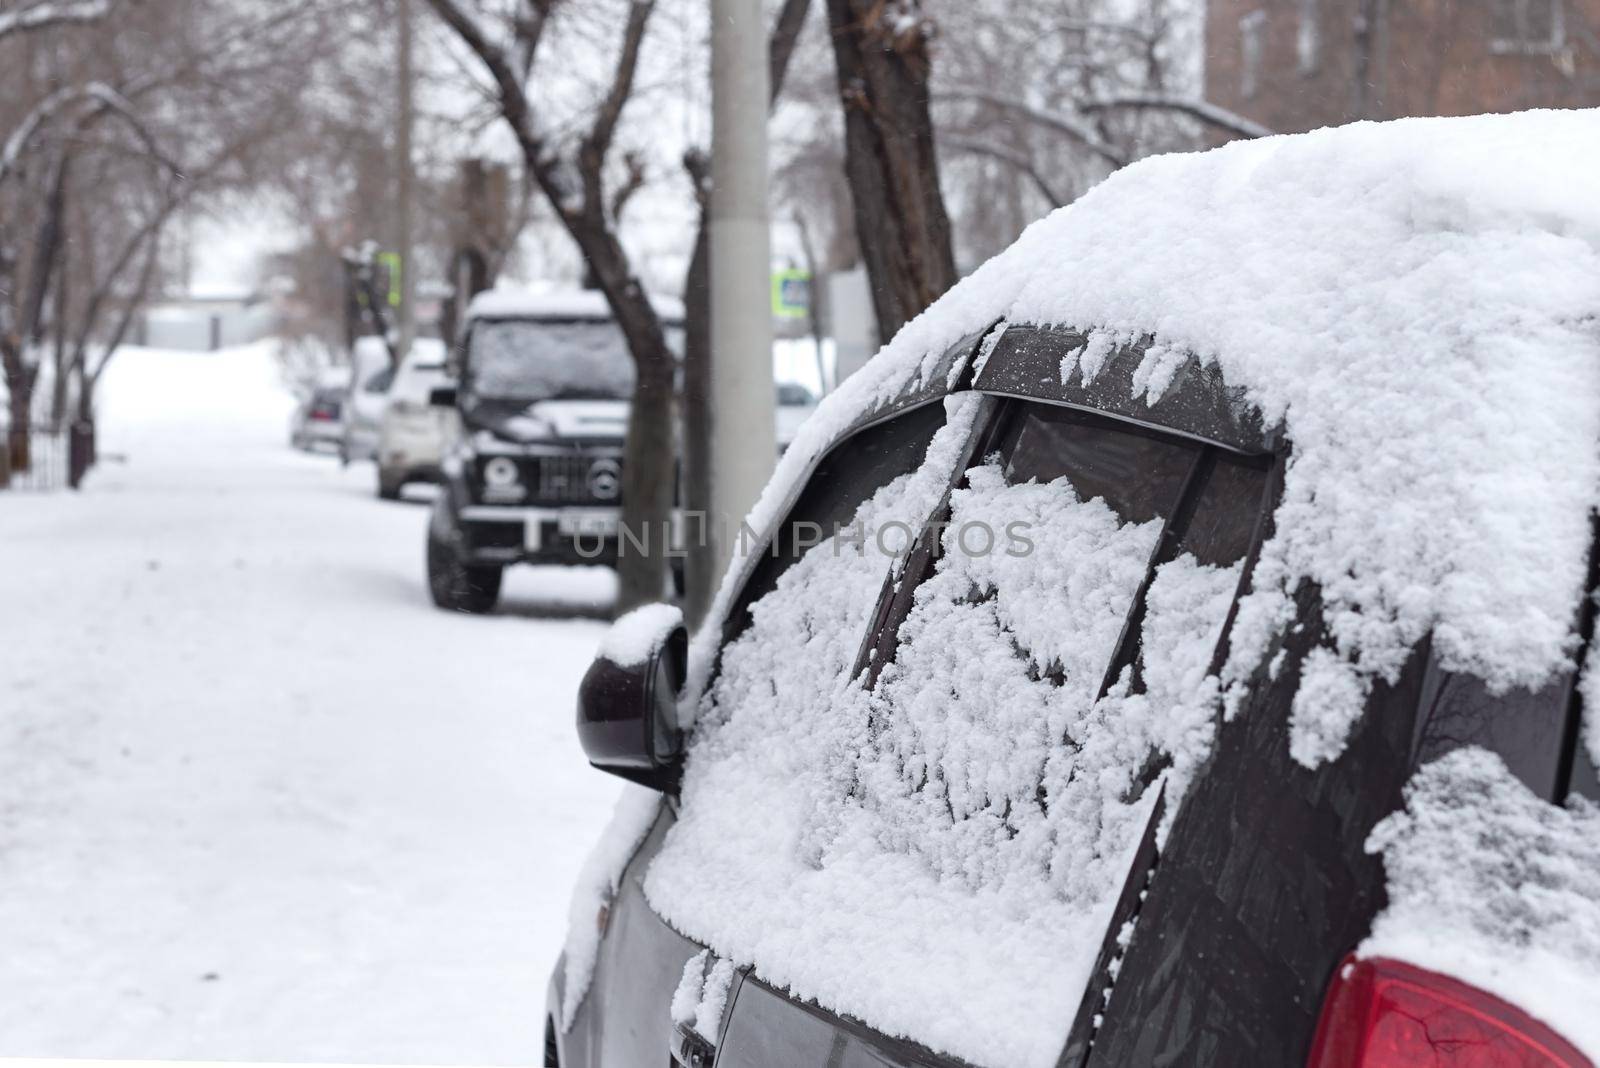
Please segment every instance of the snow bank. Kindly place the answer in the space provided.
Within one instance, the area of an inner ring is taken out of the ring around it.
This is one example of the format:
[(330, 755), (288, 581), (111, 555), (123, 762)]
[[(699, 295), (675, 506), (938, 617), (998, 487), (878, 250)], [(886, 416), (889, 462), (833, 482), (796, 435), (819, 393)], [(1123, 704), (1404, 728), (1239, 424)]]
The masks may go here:
[(1407, 807), (1378, 824), (1367, 843), (1369, 851), (1383, 854), (1390, 903), (1359, 950), (1361, 957), (1393, 957), (1458, 978), (1514, 1004), (1553, 1027), (1592, 1060), (1600, 1062), (1600, 1018), (1595, 1015), (1595, 991), (1600, 988), (1600, 806), (1577, 797), (1564, 809), (1537, 798), (1491, 753), (1471, 747), (1453, 752), (1420, 770), (1406, 789)]
[(564, 1032), (569, 1029), (591, 983), (599, 949), (602, 930), (599, 915), (613, 901), (628, 863), (649, 832), (660, 810), (661, 794), (629, 783), (618, 800), (611, 820), (595, 845), (573, 889), (564, 953), (563, 997), (560, 1024)]
[(611, 661), (621, 667), (630, 667), (643, 664), (663, 646), (671, 632), (684, 621), (681, 607), (662, 603), (643, 605), (627, 613), (615, 621), (604, 637), (597, 651), (597, 656)]

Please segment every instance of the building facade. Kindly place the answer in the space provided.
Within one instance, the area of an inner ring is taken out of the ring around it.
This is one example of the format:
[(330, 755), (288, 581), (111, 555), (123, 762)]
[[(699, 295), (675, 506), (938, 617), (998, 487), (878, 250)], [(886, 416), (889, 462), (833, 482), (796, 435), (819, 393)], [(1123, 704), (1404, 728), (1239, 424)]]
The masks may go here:
[(1207, 100), (1258, 122), (1277, 132), (1296, 132), (1362, 119), (1384, 119), (1412, 115), (1458, 115), (1549, 107), (1600, 106), (1600, 0), (1207, 0), (1205, 93)]

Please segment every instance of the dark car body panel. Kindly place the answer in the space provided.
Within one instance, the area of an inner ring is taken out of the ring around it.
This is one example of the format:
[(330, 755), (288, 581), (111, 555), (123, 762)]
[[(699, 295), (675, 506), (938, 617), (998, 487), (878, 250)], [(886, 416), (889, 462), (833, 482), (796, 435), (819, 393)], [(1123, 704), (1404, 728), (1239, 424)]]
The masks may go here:
[(607, 913), (606, 927), (588, 992), (569, 1027), (557, 1029), (562, 1068), (629, 1068), (666, 1063), (672, 1028), (669, 1007), (687, 961), (703, 948), (669, 927), (646, 903), (641, 882), (674, 819), (670, 805), (663, 803), (654, 825), (631, 860)]
[(918, 1045), (884, 1035), (814, 1005), (798, 1001), (749, 974), (741, 976), (725, 1032), (718, 1047), (717, 1068), (770, 1068), (781, 1065), (815, 1065), (830, 1068), (961, 1068), (965, 1063), (945, 1057)]
[(1424, 659), (1416, 653), (1396, 686), (1378, 685), (1342, 756), (1312, 771), (1294, 762), (1287, 746), (1289, 712), (1305, 656), (1321, 642), (1316, 591), (1303, 588), (1297, 607), (1307, 624), (1284, 638), (1285, 661), (1275, 680), (1263, 669), (1245, 706), (1220, 732), (1210, 766), (1188, 791), (1159, 860), (1089, 1058), (1074, 1065), (1293, 1065), (1305, 1062), (1325, 985), (1337, 961), (1367, 934), (1371, 919), (1384, 903), (1382, 862), (1362, 848), (1375, 823), (1401, 806), (1401, 789), (1411, 773), (1412, 721), (1420, 694)]

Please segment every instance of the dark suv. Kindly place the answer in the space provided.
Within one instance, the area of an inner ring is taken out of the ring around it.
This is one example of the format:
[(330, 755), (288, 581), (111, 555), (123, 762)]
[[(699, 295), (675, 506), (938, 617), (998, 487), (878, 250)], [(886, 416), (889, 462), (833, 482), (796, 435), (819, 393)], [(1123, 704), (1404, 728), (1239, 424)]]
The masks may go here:
[[(462, 433), (445, 458), (443, 485), (429, 524), (426, 559), (429, 590), (436, 605), (453, 611), (486, 612), (497, 602), (504, 567), (516, 563), (613, 564), (617, 554), (623, 446), (635, 373), (625, 340), (601, 294), (592, 292), (535, 295), (490, 291), (473, 301), (450, 363), (458, 386), (434, 392), (434, 402), (458, 408)], [(680, 343), (682, 316), (678, 305), (658, 301), (671, 343)]]
[(1044, 223), (951, 291), (818, 408), (750, 520), (763, 537), (733, 569), (692, 645), (671, 609), (655, 605), (617, 621), (578, 692), (578, 730), (591, 764), (632, 781), (575, 894), (567, 944), (547, 997), (546, 1063), (571, 1068), (828, 1066), (1419, 1068), (1592, 1068), (1600, 1053), (1600, 675), (1594, 667), (1595, 509), (1600, 476), (1600, 259), (1592, 197), (1566, 194), (1567, 172), (1540, 186), (1543, 152), (1597, 133), (1600, 114), (1358, 126), (1137, 164)]

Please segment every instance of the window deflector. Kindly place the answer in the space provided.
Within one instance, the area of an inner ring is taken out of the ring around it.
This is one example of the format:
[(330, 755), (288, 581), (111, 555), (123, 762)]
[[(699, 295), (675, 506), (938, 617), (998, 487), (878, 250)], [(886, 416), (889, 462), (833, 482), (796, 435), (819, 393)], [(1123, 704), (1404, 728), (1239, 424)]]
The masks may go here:
[[(887, 577), (851, 675), (872, 690), (882, 670), (895, 657), (900, 627), (912, 608), (917, 587), (932, 575), (941, 552), (939, 524), (949, 518), (952, 491), (965, 485), (968, 468), (996, 451), (1009, 462), (1014, 456), (1030, 410), (1081, 424), (1082, 429), (1151, 439), (1194, 454), (1175, 497), (1162, 503), (1156, 514), (1162, 521), (1162, 530), (1124, 622), (1121, 635), (1097, 693), (1102, 699), (1124, 671), (1132, 667), (1135, 686), (1140, 673), (1139, 655), (1147, 595), (1157, 568), (1179, 556), (1203, 494), (1211, 487), (1224, 454), (1224, 449), (1069, 408), (1045, 405), (1014, 398), (985, 397), (997, 406), (979, 417), (978, 426), (938, 506), (928, 516), (910, 553)], [(1227, 463), (1260, 470), (1268, 458), (1243, 456), (1227, 451)], [(1254, 514), (1249, 528), (1253, 534), (1256, 523)]]
[(951, 492), (964, 483), (967, 471), (976, 461), (998, 445), (1009, 423), (1013, 403), (983, 395), (980, 402), (983, 406), (974, 422), (974, 428), (949, 476), (949, 480), (939, 503), (921, 525), (917, 539), (902, 561), (892, 566), (886, 576), (851, 673), (853, 679), (865, 677), (865, 687), (870, 690), (876, 683), (878, 675), (891, 658), (898, 640), (899, 627), (911, 609), (916, 588), (932, 573), (939, 551), (937, 524), (949, 513)]
[[(1083, 1068), (1087, 1064), (1116, 977), (1111, 966), (1121, 958), (1126, 948), (1120, 935), (1131, 924), (1136, 924), (1147, 892), (1162, 857), (1153, 837), (1166, 812), (1167, 799), (1163, 782), (1146, 825), (1144, 835), (1105, 932), (1102, 946), (1056, 1068)], [(1233, 627), (1240, 599), (1249, 591), (1261, 548), (1274, 531), (1274, 515), (1280, 495), (1287, 452), (1282, 450), (1273, 457), (1261, 491), (1239, 577), (1208, 668), (1208, 675), (1218, 675), (1226, 661)], [(1145, 790), (1159, 777), (1161, 766), (1154, 762), (1142, 770), (1134, 789)]]
[(1149, 591), (1158, 567), (1177, 558), (1182, 542), (1196, 509), (1200, 494), (1216, 466), (1216, 449), (1207, 445), (1197, 452), (1173, 505), (1166, 513), (1161, 531), (1123, 624), (1122, 631), (1097, 693), (1097, 700), (1104, 700), (1125, 670), (1130, 673), (1129, 692), (1143, 692), (1141, 638), (1147, 610)]

